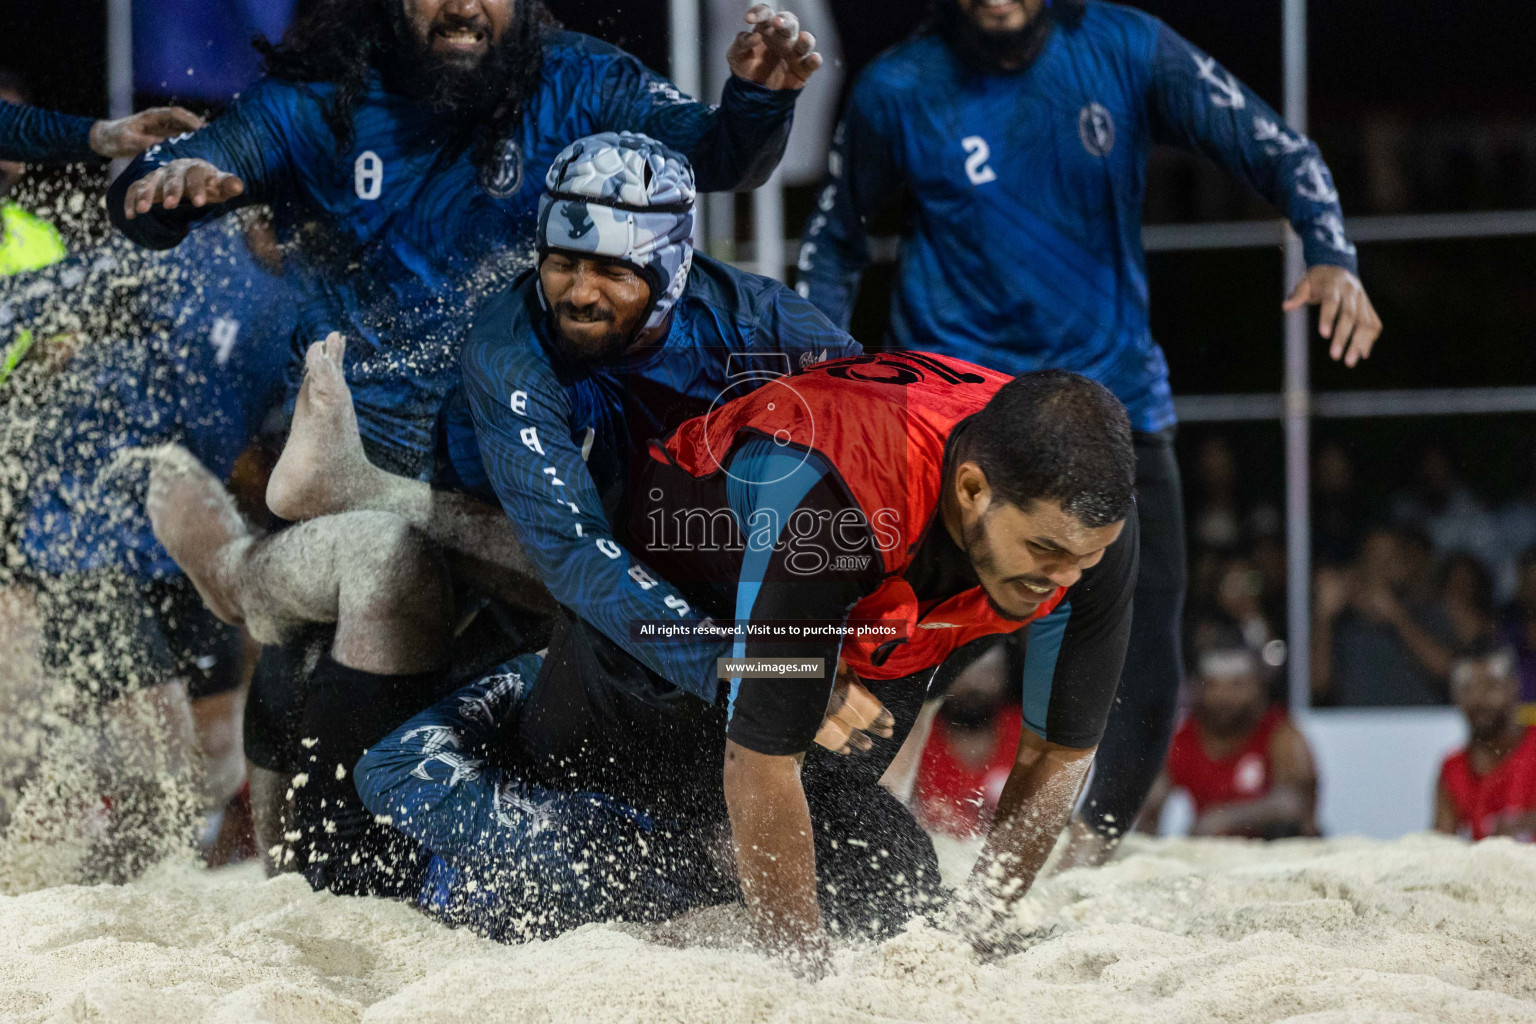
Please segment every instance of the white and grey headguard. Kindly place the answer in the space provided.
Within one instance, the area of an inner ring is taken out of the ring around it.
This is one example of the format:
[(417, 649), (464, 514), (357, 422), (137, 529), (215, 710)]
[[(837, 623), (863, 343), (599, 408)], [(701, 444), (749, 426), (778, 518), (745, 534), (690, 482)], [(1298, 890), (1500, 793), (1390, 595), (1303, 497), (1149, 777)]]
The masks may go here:
[(604, 132), (576, 140), (557, 156), (546, 175), (546, 193), (541, 197), (538, 226), (539, 256), (554, 251), (612, 259), (628, 264), (650, 282), (653, 302), (640, 330), (661, 326), (682, 294), (692, 262), (695, 189), (694, 172), (684, 156), (646, 135), (627, 132)]

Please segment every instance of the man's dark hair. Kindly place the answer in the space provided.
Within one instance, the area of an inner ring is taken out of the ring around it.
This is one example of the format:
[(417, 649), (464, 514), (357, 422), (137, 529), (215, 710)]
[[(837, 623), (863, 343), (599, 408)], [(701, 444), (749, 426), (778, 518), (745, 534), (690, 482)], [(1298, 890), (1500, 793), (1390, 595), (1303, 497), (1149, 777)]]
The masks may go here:
[(1034, 500), (1054, 500), (1084, 525), (1094, 529), (1113, 524), (1128, 517), (1135, 494), (1135, 460), (1129, 419), (1123, 406), (1107, 388), (1081, 375), (1063, 370), (1045, 370), (1022, 374), (1002, 387), (982, 410), (968, 419), (957, 458), (973, 461), (983, 470), (992, 489), (1005, 501), (1025, 509)]
[[(345, 153), (354, 143), (353, 109), (372, 71), (383, 74), (386, 79), (419, 82), (422, 76), (414, 37), (405, 18), (402, 0), (315, 0), (303, 7), (278, 44), (259, 36), (252, 43), (264, 59), (266, 74), (287, 81), (335, 83), (335, 92), (322, 113), (336, 138), (338, 152)], [(527, 99), (537, 88), (542, 67), (544, 33), (556, 24), (540, 0), (517, 0), (513, 22), (468, 86), (443, 101), (472, 102), (465, 125), (475, 134), (475, 164), (492, 167), (500, 159), (502, 143), (519, 127)]]

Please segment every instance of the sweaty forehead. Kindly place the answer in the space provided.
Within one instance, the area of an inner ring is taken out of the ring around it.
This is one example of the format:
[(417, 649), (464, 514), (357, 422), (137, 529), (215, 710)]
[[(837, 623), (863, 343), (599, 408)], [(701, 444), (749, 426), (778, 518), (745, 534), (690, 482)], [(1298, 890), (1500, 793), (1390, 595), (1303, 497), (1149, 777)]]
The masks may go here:
[(1053, 499), (1036, 499), (1023, 508), (1011, 504), (1003, 507), (1010, 515), (1009, 525), (1026, 539), (1047, 542), (1078, 556), (1090, 554), (1112, 544), (1123, 530), (1123, 521), (1103, 527), (1088, 527), (1076, 517), (1063, 510), (1059, 502)]

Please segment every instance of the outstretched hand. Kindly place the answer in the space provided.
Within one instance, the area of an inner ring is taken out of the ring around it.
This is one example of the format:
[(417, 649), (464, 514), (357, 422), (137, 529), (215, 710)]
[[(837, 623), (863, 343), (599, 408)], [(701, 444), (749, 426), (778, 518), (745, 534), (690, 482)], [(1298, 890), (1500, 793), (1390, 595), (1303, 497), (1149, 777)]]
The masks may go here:
[(823, 58), (815, 50), (815, 39), (809, 32), (801, 31), (797, 17), (789, 12), (776, 12), (770, 4), (761, 3), (752, 7), (745, 15), (745, 21), (751, 27), (737, 35), (727, 53), (730, 70), (737, 76), (772, 89), (803, 89), (816, 70), (822, 66)]
[(177, 208), (185, 197), (195, 208), (227, 201), (244, 194), (245, 186), (240, 178), (222, 171), (204, 159), (177, 159), (147, 175), (128, 188), (124, 201), (124, 214), (129, 221), (158, 205), (168, 210)]
[(1319, 334), (1330, 342), (1330, 357), (1336, 361), (1343, 360), (1346, 366), (1352, 368), (1368, 357), (1382, 330), (1382, 324), (1359, 278), (1344, 268), (1328, 265), (1318, 265), (1310, 268), (1282, 306), (1287, 313), (1309, 305), (1320, 305)]
[(90, 133), (90, 147), (98, 155), (109, 159), (132, 158), (148, 148), (180, 135), (200, 129), (206, 124), (202, 118), (181, 107), (157, 107), (121, 119), (96, 121)]

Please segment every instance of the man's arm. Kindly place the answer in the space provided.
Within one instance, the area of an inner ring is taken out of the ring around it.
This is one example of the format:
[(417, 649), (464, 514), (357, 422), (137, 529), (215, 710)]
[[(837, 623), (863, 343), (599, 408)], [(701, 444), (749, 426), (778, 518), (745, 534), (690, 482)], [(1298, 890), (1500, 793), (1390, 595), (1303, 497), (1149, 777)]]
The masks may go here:
[[(739, 877), (755, 932), (767, 948), (806, 961), (810, 970), (820, 970), (825, 958), (825, 937), (820, 927), (813, 832), (799, 773), (800, 760), (819, 730), (836, 674), (840, 641), (835, 635), (778, 643), (755, 633), (734, 641), (731, 657), (821, 659), (820, 678), (737, 678), (730, 680), (724, 791), (730, 816)], [(854, 604), (878, 583), (879, 569), (849, 570), (824, 565), (819, 572), (795, 563), (791, 545), (749, 544), (741, 562), (735, 609), (738, 622), (808, 621), (817, 624), (844, 624)], [(854, 505), (823, 460), (785, 451), (768, 440), (752, 440), (737, 450), (729, 467), (735, 479), (769, 481), (733, 489), (731, 508), (750, 531), (759, 524), (785, 524), (795, 521), (831, 523)]]
[(796, 98), (821, 62), (811, 35), (801, 31), (795, 16), (760, 3), (746, 13), (747, 30), (739, 34), (726, 55), (732, 71), (718, 106), (701, 103), (682, 94), (674, 85), (626, 55), (613, 62), (600, 81), (603, 129), (641, 131), (677, 149), (690, 159), (699, 191), (748, 191), (764, 184), (782, 158), (789, 136)]
[(1282, 829), (1302, 835), (1316, 835), (1315, 821), (1317, 782), (1315, 766), (1305, 739), (1293, 725), (1287, 723), (1276, 729), (1270, 744), (1270, 756), (1273, 779), (1269, 793), (1257, 800), (1219, 805), (1209, 809), (1194, 823), (1193, 835), (1230, 835), (1263, 836)]
[(195, 223), (249, 204), (267, 201), (287, 188), (291, 135), (304, 129), (295, 123), (291, 88), (267, 79), (246, 92), (222, 115), (201, 130), (150, 148), (137, 158), (113, 184), (108, 193), (108, 212), (115, 226), (135, 243), (153, 249), (169, 249), (180, 243)]
[(842, 327), (836, 326), (824, 312), (811, 302), (787, 287), (777, 286), (772, 289), (771, 301), (765, 304), (758, 317), (758, 335), (753, 348), (758, 352), (780, 350), (787, 356), (791, 372), (797, 372), (817, 363), (862, 355), (864, 350)]
[(149, 147), (181, 134), (199, 129), (205, 124), (200, 117), (180, 107), (153, 108), (117, 120), (98, 120), (0, 101), (0, 159), (31, 163), (65, 163), (133, 157)]
[(1161, 824), (1161, 814), (1173, 787), (1166, 768), (1158, 777), (1136, 822), (1136, 830), (1149, 835), (1159, 835)]
[(867, 220), (881, 210), (901, 181), (891, 147), (878, 126), (884, 121), (883, 97), (869, 80), (862, 77), (849, 100), (848, 110), (835, 133), (827, 171), (815, 207), (805, 224), (798, 262), (798, 291), (844, 330), (850, 323), (860, 278), (869, 261)]
[(712, 698), (714, 660), (722, 652), (718, 642), (677, 638), (664, 643), (636, 643), (629, 630), (632, 622), (702, 618), (676, 588), (651, 571), (617, 541), (603, 510), (600, 494), (576, 441), (565, 396), (547, 364), (527, 347), (538, 344), (534, 339), (501, 348), (478, 343), (473, 334), (464, 351), (463, 380), (486, 473), (523, 549), (556, 601), (579, 615), (652, 670), (689, 693)]
[(1345, 234), (1342, 208), (1329, 170), (1313, 141), (1291, 130), (1274, 110), (1229, 72), (1166, 26), (1159, 25), (1151, 71), (1150, 100), (1154, 137), (1205, 154), (1244, 181), (1283, 212), (1301, 238), (1309, 271), (1286, 302), (1287, 311), (1308, 304), (1321, 305), (1320, 334), (1331, 341), (1330, 356), (1351, 366), (1368, 356), (1382, 326), (1358, 278), (1356, 250)]
[(91, 134), (96, 122), (90, 118), (74, 116), (38, 108), (0, 101), (0, 159), (32, 163), (77, 162), (95, 159), (97, 155), (91, 145)]
[(1133, 512), (1119, 538), (1096, 565), (1087, 570), (1052, 613), (1028, 626), (1022, 678), (1024, 724), (1015, 764), (1007, 781), (988, 839), (972, 875), (970, 900), (978, 918), (972, 923), (982, 929), (1029, 890), (1069, 818), (1103, 732), (1124, 665), (1131, 621), (1132, 598), (1139, 559), (1139, 522)]
[(1459, 831), (1459, 817), (1453, 800), (1442, 776), (1437, 782), (1435, 796), (1435, 803), (1433, 827), (1435, 831), (1455, 836)]

